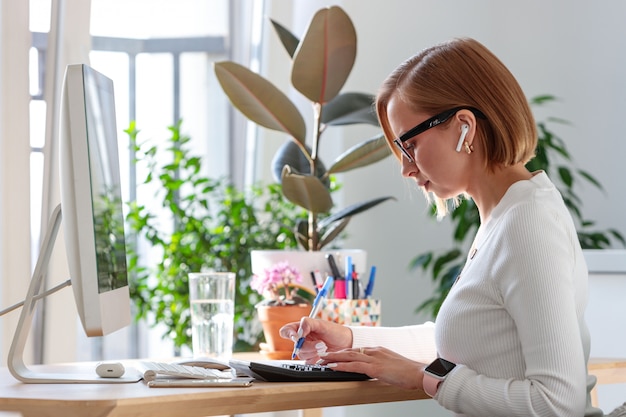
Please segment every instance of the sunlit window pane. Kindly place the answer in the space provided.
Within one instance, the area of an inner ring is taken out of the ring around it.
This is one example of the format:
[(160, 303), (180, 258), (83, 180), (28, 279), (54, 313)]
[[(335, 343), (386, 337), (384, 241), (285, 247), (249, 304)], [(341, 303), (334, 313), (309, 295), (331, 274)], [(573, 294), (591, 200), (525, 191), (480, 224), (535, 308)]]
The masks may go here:
[(194, 53), (181, 54), (181, 101), (181, 112), (183, 120), (183, 131), (192, 138), (192, 144), (195, 154), (206, 156), (204, 166), (205, 174), (211, 177), (216, 178), (224, 175), (228, 168), (227, 162), (229, 157), (228, 150), (228, 122), (227, 112), (229, 107), (224, 94), (215, 77), (211, 76), (213, 60), (219, 57), (211, 57), (206, 54)]
[(174, 91), (173, 68), (173, 57), (169, 54), (139, 54), (137, 58), (137, 95), (136, 99), (137, 107), (137, 115), (136, 119), (139, 129), (144, 133), (146, 138), (155, 138), (167, 136), (167, 127), (173, 124), (173, 95)]
[(50, 29), (51, 7), (51, 0), (30, 0), (29, 5), (29, 27), (31, 32), (48, 32)]
[(31, 147), (40, 149), (44, 147), (45, 141), (46, 113), (46, 103), (41, 100), (30, 100), (30, 143)]
[(228, 29), (228, 1), (184, 0), (92, 0), (91, 34), (95, 36), (108, 36), (145, 39), (150, 38), (174, 38), (226, 34)]
[(32, 97), (41, 94), (39, 79), (39, 69), (38, 51), (34, 48), (30, 48), (29, 53), (29, 91)]

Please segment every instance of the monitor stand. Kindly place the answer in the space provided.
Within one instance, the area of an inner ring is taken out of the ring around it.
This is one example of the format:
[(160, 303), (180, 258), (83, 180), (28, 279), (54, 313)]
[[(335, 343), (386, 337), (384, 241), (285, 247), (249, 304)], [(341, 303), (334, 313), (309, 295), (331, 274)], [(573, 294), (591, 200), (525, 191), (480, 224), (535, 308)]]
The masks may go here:
[(103, 378), (98, 376), (95, 371), (95, 365), (85, 364), (85, 369), (81, 371), (80, 366), (73, 368), (67, 368), (69, 372), (55, 373), (51, 372), (33, 371), (26, 366), (23, 359), (25, 346), (30, 330), (37, 301), (44, 297), (41, 292), (44, 280), (44, 273), (47, 269), (62, 217), (60, 203), (53, 212), (51, 218), (28, 290), (8, 356), (8, 367), (12, 375), (17, 379), (25, 383), (124, 383), (137, 382), (141, 379), (141, 375), (133, 369), (129, 369), (126, 375), (118, 378)]

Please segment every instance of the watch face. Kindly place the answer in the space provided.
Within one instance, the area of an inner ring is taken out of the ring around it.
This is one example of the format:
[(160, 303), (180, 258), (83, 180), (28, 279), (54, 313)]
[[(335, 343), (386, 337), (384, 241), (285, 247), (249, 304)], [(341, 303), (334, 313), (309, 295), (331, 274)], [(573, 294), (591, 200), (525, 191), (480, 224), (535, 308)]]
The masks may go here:
[(440, 377), (444, 377), (457, 365), (442, 358), (438, 358), (425, 368), (425, 372), (428, 372), (434, 375)]

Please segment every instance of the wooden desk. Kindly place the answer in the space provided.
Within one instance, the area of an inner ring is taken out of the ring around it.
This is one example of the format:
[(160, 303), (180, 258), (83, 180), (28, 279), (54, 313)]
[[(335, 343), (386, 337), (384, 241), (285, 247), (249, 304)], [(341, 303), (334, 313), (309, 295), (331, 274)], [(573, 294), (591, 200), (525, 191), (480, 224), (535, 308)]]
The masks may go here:
[[(429, 398), (424, 392), (405, 390), (377, 381), (298, 383), (276, 383), (254, 382), (254, 386), (247, 388), (149, 388), (142, 382), (126, 384), (24, 384), (14, 379), (7, 368), (0, 368), (0, 411), (18, 411), (25, 417), (196, 417), (302, 409), (317, 409), (326, 407), (423, 399)], [(598, 384), (626, 383), (626, 359), (592, 358), (589, 363), (589, 373), (597, 376)], [(41, 367), (48, 371), (57, 370), (61, 367), (70, 372), (84, 372), (85, 366), (58, 365)], [(594, 390), (591, 397), (597, 405), (597, 395)]]
[[(252, 387), (244, 388), (148, 388), (143, 382), (124, 384), (24, 384), (14, 379), (6, 367), (0, 370), (0, 411), (19, 411), (26, 417), (198, 417), (326, 407), (423, 399), (430, 398), (421, 390), (403, 390), (378, 381), (271, 383), (255, 381)], [(43, 367), (51, 370), (58, 369), (58, 365)], [(71, 365), (64, 365), (69, 372), (75, 369)]]
[(588, 369), (589, 374), (596, 376), (597, 380), (596, 387), (591, 391), (592, 404), (598, 407), (597, 386), (605, 384), (626, 383), (626, 358), (589, 358)]

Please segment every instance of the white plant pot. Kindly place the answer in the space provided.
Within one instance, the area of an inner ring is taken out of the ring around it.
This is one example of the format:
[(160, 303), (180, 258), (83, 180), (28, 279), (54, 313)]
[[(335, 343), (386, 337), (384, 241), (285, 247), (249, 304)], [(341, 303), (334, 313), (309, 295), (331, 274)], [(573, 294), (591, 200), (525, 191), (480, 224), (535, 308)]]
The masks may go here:
[(253, 274), (262, 274), (264, 270), (279, 262), (288, 262), (291, 266), (296, 267), (302, 276), (303, 280), (302, 285), (314, 292), (315, 288), (310, 273), (313, 271), (319, 271), (323, 279), (328, 275), (333, 275), (326, 256), (327, 254), (331, 254), (334, 258), (340, 272), (344, 275), (346, 257), (350, 256), (354, 265), (355, 270), (360, 277), (367, 277), (369, 273), (369, 267), (367, 263), (367, 256), (366, 251), (357, 249), (342, 249), (338, 250), (316, 251), (280, 250), (255, 250), (251, 251), (251, 264)]

